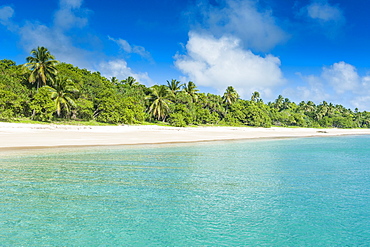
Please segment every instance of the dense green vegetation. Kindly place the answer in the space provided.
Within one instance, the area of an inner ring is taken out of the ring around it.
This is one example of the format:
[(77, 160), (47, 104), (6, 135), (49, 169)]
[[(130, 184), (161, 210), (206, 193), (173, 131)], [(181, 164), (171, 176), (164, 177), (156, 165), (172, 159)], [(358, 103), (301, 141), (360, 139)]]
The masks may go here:
[(249, 100), (241, 99), (235, 89), (230, 85), (222, 96), (208, 93), (200, 93), (195, 83), (190, 82), (183, 84), (176, 80), (172, 80), (163, 85), (155, 85), (149, 88), (138, 82), (132, 77), (119, 81), (114, 76), (110, 79), (101, 76), (99, 72), (92, 72), (64, 63), (59, 63), (45, 47), (39, 47), (31, 52), (31, 56), (26, 58), (27, 64), (19, 65), (10, 60), (0, 60), (0, 121), (31, 120), (47, 122), (52, 121), (80, 121), (84, 123), (93, 120), (98, 122), (116, 124), (139, 124), (145, 122), (164, 123), (179, 127), (195, 125), (221, 125), (269, 127), (273, 125), (282, 126), (357, 128), (370, 128), (370, 113), (354, 111), (347, 109), (341, 105), (334, 105), (325, 101), (318, 105), (310, 101), (297, 104), (280, 95), (275, 101), (265, 104), (261, 98), (259, 92), (254, 92)]

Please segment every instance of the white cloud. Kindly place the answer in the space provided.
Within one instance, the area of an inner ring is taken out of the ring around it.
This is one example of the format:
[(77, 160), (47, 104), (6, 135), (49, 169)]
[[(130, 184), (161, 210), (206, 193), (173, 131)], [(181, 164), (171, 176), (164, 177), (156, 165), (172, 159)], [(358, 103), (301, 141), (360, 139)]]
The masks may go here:
[(14, 14), (14, 10), (12, 7), (8, 6), (4, 6), (0, 7), (0, 24), (5, 26), (8, 30), (12, 31), (16, 29), (17, 28), (16, 25), (13, 24), (11, 18), (12, 18)]
[(180, 70), (198, 85), (216, 88), (220, 91), (224, 91), (227, 86), (232, 85), (236, 88), (241, 95), (255, 91), (264, 91), (282, 83), (284, 81), (282, 73), (279, 67), (280, 63), (279, 58), (269, 55), (263, 57), (253, 54), (250, 50), (246, 50), (241, 47), (239, 38), (229, 37), (224, 36), (219, 39), (209, 35), (203, 35), (192, 32), (189, 35), (189, 40), (186, 46), (187, 51), (187, 55), (175, 55), (175, 65)]
[(363, 111), (365, 110), (369, 112), (370, 110), (370, 96), (358, 96), (356, 97), (350, 101), (351, 105), (355, 108), (357, 108), (361, 111)]
[(13, 16), (14, 12), (13, 8), (12, 8), (9, 6), (4, 6), (0, 7), (0, 23), (2, 23), (4, 25), (8, 22), (11, 17)]
[(152, 60), (152, 58), (149, 52), (145, 50), (145, 48), (141, 46), (131, 45), (125, 40), (123, 39), (115, 39), (111, 37), (107, 37), (111, 40), (118, 44), (121, 49), (127, 53), (132, 54), (132, 53), (137, 54), (142, 57), (150, 61)]
[(57, 10), (54, 17), (54, 25), (56, 28), (60, 28), (66, 30), (76, 27), (81, 28), (85, 27), (88, 23), (88, 19), (87, 17), (90, 10), (81, 7), (83, 1), (81, 0), (60, 0), (60, 9)]
[(358, 89), (350, 103), (354, 106), (352, 107), (359, 108), (362, 112), (363, 110), (370, 111), (370, 76), (362, 76), (364, 77), (360, 77), (360, 81), (361, 81), (359, 86)]
[[(8, 27), (8, 29), (19, 35), (20, 39), (20, 43), (26, 52), (30, 52), (33, 49), (39, 46), (43, 46), (49, 49), (56, 59), (62, 62), (70, 63), (81, 68), (85, 68), (93, 71), (102, 69), (103, 75), (109, 78), (113, 76), (124, 79), (128, 76), (133, 76), (143, 82), (152, 82), (146, 73), (135, 73), (127, 66), (127, 62), (123, 60), (113, 60), (109, 61), (106, 56), (93, 49), (93, 52), (79, 47), (88, 45), (94, 47), (94, 42), (101, 43), (98, 38), (89, 34), (88, 25), (88, 15), (91, 10), (81, 7), (84, 0), (60, 0), (60, 7), (55, 13), (53, 21), (53, 25), (48, 26), (38, 22), (26, 20), (22, 26), (10, 20), (14, 13), (13, 9), (7, 6), (0, 8), (0, 23)], [(145, 49), (137, 46), (131, 47), (127, 42), (132, 52), (140, 53), (145, 55)]]
[(76, 12), (69, 8), (62, 8), (55, 13), (54, 23), (55, 27), (61, 28), (66, 30), (75, 27), (81, 28), (86, 26), (88, 23), (88, 19), (85, 17), (77, 16), (75, 12)]
[(343, 34), (342, 29), (343, 26), (346, 22), (346, 20), (342, 10), (338, 5), (332, 5), (328, 3), (328, 0), (312, 0), (310, 4), (300, 9), (299, 15), (309, 21), (306, 26), (312, 31), (317, 32), (317, 31), (321, 32), (328, 38), (333, 39), (339, 35)]
[[(60, 9), (57, 10), (54, 16), (53, 25), (48, 26), (38, 22), (29, 20), (25, 20), (23, 26), (10, 19), (14, 14), (14, 10), (8, 6), (0, 7), (0, 24), (4, 25), (11, 31), (19, 35), (21, 45), (25, 51), (29, 52), (33, 49), (39, 46), (47, 47), (56, 58), (61, 61), (71, 63), (78, 66), (92, 69), (91, 61), (87, 56), (92, 56), (90, 52), (79, 48), (77, 43), (73, 36), (71, 36), (71, 32), (67, 33), (69, 31), (73, 28), (84, 28), (88, 23), (87, 14), (89, 10), (84, 8), (80, 8), (83, 0), (60, 0)], [(82, 37), (87, 32), (79, 32), (76, 36)], [(91, 43), (92, 38), (90, 37), (89, 42)]]
[(330, 4), (325, 1), (321, 2), (314, 2), (307, 6), (306, 8), (308, 17), (321, 21), (327, 22), (330, 21), (343, 21), (344, 19), (343, 13), (339, 7), (330, 5)]
[(60, 0), (60, 4), (61, 8), (80, 8), (82, 4), (83, 0)]
[(303, 86), (299, 86), (295, 88), (288, 88), (283, 91), (283, 95), (286, 96), (294, 101), (312, 101), (318, 104), (322, 102), (323, 101), (327, 101), (331, 100), (331, 96), (327, 91), (325, 87), (325, 83), (322, 78), (317, 76), (312, 75), (306, 76), (302, 76), (299, 72), (298, 74), (301, 78), (301, 79), (307, 83), (307, 85)]
[(358, 108), (362, 111), (365, 110), (370, 111), (370, 76), (360, 76), (355, 67), (342, 61), (326, 67), (323, 67), (321, 75), (317, 76), (312, 75), (308, 76), (300, 76), (302, 80), (306, 85), (294, 88), (289, 88), (284, 90), (284, 94), (290, 97), (294, 100), (311, 100), (316, 103), (320, 103), (324, 100), (336, 104), (343, 104), (345, 107)]
[(131, 76), (135, 78), (136, 80), (140, 82), (148, 85), (153, 84), (147, 73), (134, 73), (131, 68), (128, 67), (126, 61), (121, 59), (115, 59), (117, 60), (106, 61), (108, 62), (103, 62), (99, 64), (99, 70), (103, 76), (107, 77), (108, 78), (115, 77), (120, 80), (126, 79), (127, 77)]
[(80, 67), (85, 68), (92, 70), (93, 68), (89, 58), (94, 55), (90, 52), (77, 47), (73, 44), (73, 40), (58, 29), (51, 28), (45, 25), (28, 22), (27, 24), (19, 28), (18, 32), (20, 36), (20, 42), (24, 49), (28, 52), (35, 48), (39, 46), (43, 46), (49, 49), (56, 59), (60, 61), (70, 63)]
[(360, 79), (355, 67), (351, 65), (344, 62), (340, 62), (332, 65), (328, 67), (324, 67), (323, 70), (322, 76), (333, 88), (338, 94), (342, 94), (347, 92), (350, 91), (354, 91), (358, 90)]
[(207, 31), (216, 37), (220, 37), (226, 34), (235, 36), (241, 39), (243, 46), (249, 49), (255, 49), (261, 51), (266, 51), (272, 48), (278, 44), (286, 40), (288, 36), (276, 23), (271, 11), (266, 11), (262, 12), (258, 10), (255, 1), (247, 0), (243, 1), (237, 0), (225, 0), (225, 4), (222, 8), (209, 5), (202, 9), (201, 14), (203, 17), (203, 23), (200, 24), (203, 31)]
[[(60, 9), (57, 10), (54, 16), (53, 25), (49, 26), (33, 21), (26, 21), (23, 26), (18, 26), (15, 32), (19, 34), (20, 38), (20, 43), (27, 52), (39, 46), (43, 46), (49, 49), (54, 56), (60, 61), (70, 63), (80, 67), (87, 68), (93, 71), (93, 66), (91, 62), (93, 56), (92, 52), (77, 47), (80, 46), (79, 45), (71, 34), (71, 31), (67, 34), (72, 28), (76, 28), (80, 29), (77, 35), (81, 38), (79, 41), (84, 39), (83, 37), (85, 32), (80, 32), (88, 23), (87, 17), (84, 17), (89, 10), (88, 9), (80, 8), (82, 1), (68, 0), (60, 0)], [(93, 38), (90, 38), (89, 42), (92, 42)]]

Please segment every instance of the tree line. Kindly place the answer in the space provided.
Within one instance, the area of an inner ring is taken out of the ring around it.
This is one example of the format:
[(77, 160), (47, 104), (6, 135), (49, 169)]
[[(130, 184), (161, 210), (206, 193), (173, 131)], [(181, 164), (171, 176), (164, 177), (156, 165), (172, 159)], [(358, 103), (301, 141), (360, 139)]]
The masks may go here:
[(89, 121), (94, 120), (98, 122), (116, 124), (138, 124), (146, 122), (155, 123), (161, 122), (179, 127), (199, 125), (258, 126), (256, 127), (285, 126), (317, 127), (358, 128), (370, 128), (370, 112), (353, 111), (342, 106), (324, 102), (317, 105), (311, 101), (303, 101), (297, 104), (280, 95), (272, 102), (264, 103), (258, 92), (254, 92), (249, 99), (241, 99), (236, 90), (231, 86), (227, 87), (223, 95), (217, 95), (209, 93), (200, 93), (194, 82), (182, 83), (175, 79), (169, 80), (165, 84), (148, 87), (142, 84), (132, 77), (120, 81), (115, 77), (105, 78), (98, 72), (91, 72), (85, 69), (81, 69), (70, 64), (58, 62), (52, 54), (45, 47), (39, 47), (31, 51), (26, 64), (18, 65), (13, 61), (5, 59), (0, 61), (0, 121), (13, 121), (21, 119), (27, 119), (46, 122), (63, 120), (72, 121)]

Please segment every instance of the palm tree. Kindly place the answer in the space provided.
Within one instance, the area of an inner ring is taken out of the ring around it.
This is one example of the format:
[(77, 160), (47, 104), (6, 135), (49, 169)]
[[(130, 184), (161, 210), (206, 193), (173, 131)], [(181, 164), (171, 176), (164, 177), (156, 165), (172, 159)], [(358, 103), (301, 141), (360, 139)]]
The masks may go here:
[(284, 97), (281, 95), (280, 94), (276, 100), (275, 100), (274, 104), (274, 108), (278, 109), (279, 111), (282, 110), (284, 102)]
[(315, 115), (315, 119), (318, 120), (319, 120), (326, 116), (328, 111), (328, 105), (326, 101), (323, 101), (323, 103), (317, 106), (316, 112)]
[(316, 106), (312, 101), (308, 101), (307, 103), (303, 101), (302, 100), (299, 104), (299, 109), (303, 111), (304, 113), (308, 113), (316, 111), (315, 110)]
[(111, 77), (111, 81), (114, 85), (118, 85), (119, 82), (117, 78), (115, 77)]
[(122, 81), (125, 83), (123, 84), (129, 87), (137, 86), (141, 84), (140, 83), (136, 81), (136, 79), (130, 76), (126, 79)]
[(198, 98), (197, 96), (197, 92), (200, 90), (196, 89), (198, 87), (191, 81), (187, 82), (189, 83), (183, 85), (183, 89), (185, 93), (191, 96), (194, 102), (196, 102)]
[(231, 105), (236, 102), (239, 97), (239, 95), (235, 89), (231, 86), (228, 86), (223, 96), (223, 98), (224, 102), (228, 105)]
[(220, 114), (222, 114), (224, 111), (224, 109), (222, 105), (223, 101), (222, 97), (218, 95), (210, 94), (208, 92), (207, 97), (205, 100), (205, 107), (209, 109), (212, 112), (216, 112)]
[(254, 92), (253, 92), (251, 97), (251, 101), (258, 102), (260, 99), (260, 93), (256, 91)]
[(332, 103), (329, 103), (328, 107), (327, 105), (327, 115), (330, 117), (334, 115), (335, 113), (335, 107)]
[(179, 91), (180, 91), (182, 85), (181, 82), (174, 79), (172, 79), (171, 82), (167, 80), (167, 86), (172, 93), (175, 94)]
[(76, 107), (76, 104), (73, 98), (73, 94), (78, 92), (78, 91), (74, 86), (71, 80), (67, 79), (63, 77), (56, 77), (56, 78), (54, 82), (53, 87), (47, 86), (45, 87), (50, 91), (51, 95), (50, 94), (52, 100), (53, 99), (55, 103), (56, 108), (56, 112), (59, 118), (61, 111), (64, 108), (69, 114), (71, 107)]
[(154, 86), (150, 88), (150, 94), (145, 98), (150, 101), (150, 106), (148, 110), (149, 114), (150, 114), (155, 118), (158, 120), (163, 120), (163, 123), (164, 122), (169, 113), (169, 105), (171, 102), (172, 97), (173, 99), (173, 95), (166, 85), (161, 85), (159, 86), (157, 85)]
[(285, 98), (283, 102), (282, 108), (283, 110), (288, 109), (292, 106), (289, 105), (291, 105), (291, 101), (287, 98)]
[(47, 82), (50, 81), (52, 82), (57, 73), (57, 70), (55, 66), (58, 62), (53, 55), (51, 55), (47, 48), (43, 47), (38, 47), (37, 49), (33, 49), (30, 56), (26, 58), (27, 62), (25, 66), (31, 70), (31, 73), (28, 80), (31, 84), (36, 82), (37, 90), (41, 85), (43, 86), (47, 85)]

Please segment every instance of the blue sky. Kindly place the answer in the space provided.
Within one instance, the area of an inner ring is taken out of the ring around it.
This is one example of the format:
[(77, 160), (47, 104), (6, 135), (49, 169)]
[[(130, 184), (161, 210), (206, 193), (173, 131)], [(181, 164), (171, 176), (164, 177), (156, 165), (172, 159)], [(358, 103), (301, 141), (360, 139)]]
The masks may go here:
[(370, 68), (369, 64), (370, 44), (370, 17), (368, 13), (370, 2), (363, 0), (209, 0), (139, 0), (135, 1), (115, 0), (102, 1), (94, 0), (60, 0), (40, 1), (2, 0), (0, 7), (0, 59), (11, 59), (22, 65), (32, 49), (41, 46), (46, 46), (57, 59), (93, 71), (99, 71), (108, 78), (114, 76), (121, 80), (133, 76), (144, 85), (165, 84), (166, 80), (177, 79), (183, 82), (194, 81), (201, 91), (222, 94), (229, 85), (234, 86), (244, 99), (248, 99), (253, 91), (259, 91), (266, 102), (274, 100), (280, 94), (296, 102), (312, 100), (316, 103), (326, 101), (352, 108), (370, 111)]

